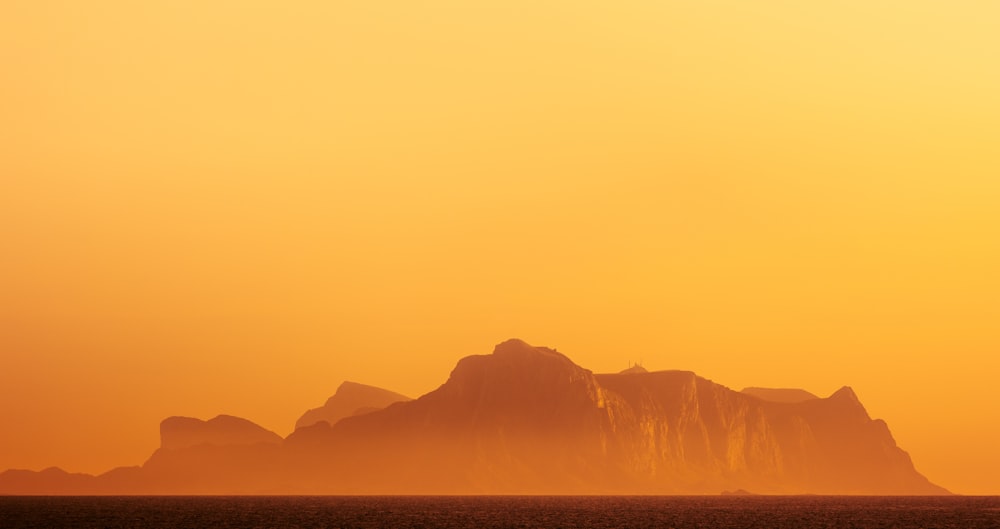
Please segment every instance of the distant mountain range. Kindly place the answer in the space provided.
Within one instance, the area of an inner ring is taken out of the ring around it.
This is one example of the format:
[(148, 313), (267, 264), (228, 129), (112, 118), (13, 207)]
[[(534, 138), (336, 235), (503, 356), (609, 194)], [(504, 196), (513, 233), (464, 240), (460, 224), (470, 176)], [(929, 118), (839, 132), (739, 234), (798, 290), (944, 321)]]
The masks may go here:
[(441, 387), (415, 400), (380, 388), (345, 382), (323, 407), (310, 410), (298, 421), (296, 431), (285, 439), (244, 419), (222, 415), (209, 421), (171, 416), (161, 424), (161, 447), (140, 467), (122, 467), (100, 475), (72, 474), (53, 468), (38, 472), (10, 470), (0, 474), (0, 494), (716, 494), (733, 490), (757, 494), (949, 494), (916, 471), (907, 453), (897, 447), (884, 421), (871, 419), (853, 391), (846, 386), (825, 399), (801, 390), (752, 388), (737, 392), (686, 371), (648, 372), (640, 367), (616, 374), (593, 374), (555, 350), (511, 340), (498, 344), (492, 354), (463, 357)]

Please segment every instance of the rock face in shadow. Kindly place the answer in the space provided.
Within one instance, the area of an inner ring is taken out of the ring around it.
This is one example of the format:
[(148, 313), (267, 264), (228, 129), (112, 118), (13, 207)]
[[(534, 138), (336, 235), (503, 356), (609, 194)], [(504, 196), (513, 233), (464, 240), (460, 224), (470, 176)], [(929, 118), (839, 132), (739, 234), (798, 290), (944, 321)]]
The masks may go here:
[[(398, 402), (380, 410), (300, 427), (282, 443), (191, 444), (186, 437), (170, 440), (140, 469), (122, 472), (112, 484), (107, 474), (96, 478), (95, 493), (150, 493), (451, 494), (455, 493), (644, 494), (712, 494), (739, 489), (768, 494), (947, 494), (916, 471), (908, 455), (897, 447), (884, 421), (871, 419), (853, 391), (846, 386), (829, 397), (793, 402), (774, 402), (727, 388), (685, 371), (636, 372), (595, 375), (554, 350), (511, 340), (499, 344), (492, 354), (463, 357), (441, 387), (413, 401)], [(0, 491), (10, 491), (12, 479), (0, 474)]]
[(797, 403), (820, 398), (815, 395), (805, 390), (794, 388), (771, 388), (750, 387), (742, 389), (741, 393), (756, 397), (762, 400), (771, 402), (788, 403)]
[(412, 400), (408, 397), (397, 393), (376, 387), (353, 382), (345, 381), (338, 388), (335, 394), (329, 398), (322, 407), (311, 409), (304, 413), (295, 425), (296, 429), (311, 426), (320, 422), (326, 422), (332, 425), (346, 417), (363, 414), (382, 409), (394, 403)]

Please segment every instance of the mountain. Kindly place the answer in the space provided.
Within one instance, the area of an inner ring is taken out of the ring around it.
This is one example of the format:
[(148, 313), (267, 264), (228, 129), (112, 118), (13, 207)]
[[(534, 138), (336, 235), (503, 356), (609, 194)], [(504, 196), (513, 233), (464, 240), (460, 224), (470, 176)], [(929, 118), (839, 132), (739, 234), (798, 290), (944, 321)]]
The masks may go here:
[(897, 447), (883, 421), (873, 421), (848, 387), (829, 397), (792, 404), (769, 402), (731, 390), (686, 371), (595, 375), (556, 351), (511, 340), (498, 345), (492, 354), (462, 358), (444, 386), (416, 400), (363, 416), (347, 418), (331, 427), (298, 430), (285, 441), (294, 452), (313, 454), (305, 459), (331, 462), (326, 471), (343, 470), (344, 478), (335, 484), (333, 491), (452, 493), (718, 493), (723, 490), (742, 489), (763, 493), (887, 494), (944, 494), (915, 471), (908, 455)]
[(227, 415), (220, 415), (208, 421), (186, 417), (169, 417), (160, 423), (161, 449), (172, 450), (182, 449), (204, 444), (221, 446), (238, 445), (251, 445), (261, 443), (281, 444), (282, 439), (278, 434), (265, 429), (246, 419)]
[(797, 403), (820, 398), (815, 395), (805, 390), (793, 388), (771, 388), (749, 387), (743, 389), (741, 393), (759, 398), (766, 401), (784, 403)]
[[(123, 469), (112, 482), (108, 474), (95, 478), (94, 493), (417, 494), (716, 494), (737, 489), (759, 494), (948, 494), (916, 471), (908, 455), (897, 446), (883, 420), (872, 420), (852, 389), (845, 387), (828, 397), (777, 403), (748, 393), (737, 392), (687, 371), (636, 372), (595, 375), (554, 350), (511, 339), (496, 346), (492, 354), (463, 357), (441, 387), (415, 400), (398, 402), (376, 411), (303, 426), (281, 442), (241, 442), (225, 445), (174, 440), (172, 428), (163, 445), (140, 469)], [(0, 475), (0, 491), (10, 491), (14, 481), (24, 482), (24, 476)]]
[(262, 488), (260, 473), (281, 449), (283, 440), (279, 435), (243, 418), (226, 415), (220, 415), (208, 421), (187, 417), (170, 417), (160, 422), (160, 446), (141, 467), (118, 467), (98, 476), (68, 473), (58, 468), (51, 468), (38, 472), (23, 470), (9, 470), (0, 474), (0, 494), (42, 494), (65, 495), (116, 494), (233, 494), (259, 492)]
[[(316, 459), (329, 464), (318, 470), (312, 481), (318, 486), (330, 485), (328, 492), (403, 493), (507, 492), (536, 493), (556, 490), (564, 481), (561, 463), (565, 458), (600, 457), (592, 445), (593, 435), (598, 431), (603, 411), (594, 404), (602, 391), (591, 374), (553, 350), (531, 347), (517, 340), (499, 344), (492, 355), (469, 356), (459, 361), (445, 385), (411, 402), (397, 404), (378, 412), (344, 419), (331, 427), (298, 429), (285, 442), (295, 454), (310, 454), (299, 462), (301, 471), (307, 471)], [(334, 472), (343, 475), (336, 483), (323, 483), (322, 475)], [(587, 486), (565, 488), (564, 492), (582, 492)]]
[(283, 439), (277, 434), (243, 418), (221, 415), (207, 421), (185, 417), (170, 417), (160, 423), (161, 445), (144, 464), (138, 476), (130, 476), (131, 480), (115, 484), (102, 481), (106, 489), (126, 486), (146, 494), (240, 494), (261, 492), (267, 488), (260, 471), (274, 467), (272, 462), (281, 450)]
[(405, 402), (413, 399), (397, 393), (376, 387), (353, 382), (345, 381), (339, 386), (334, 395), (330, 397), (322, 407), (311, 409), (304, 413), (296, 423), (295, 429), (311, 426), (322, 421), (334, 424), (343, 418), (379, 410), (397, 402)]

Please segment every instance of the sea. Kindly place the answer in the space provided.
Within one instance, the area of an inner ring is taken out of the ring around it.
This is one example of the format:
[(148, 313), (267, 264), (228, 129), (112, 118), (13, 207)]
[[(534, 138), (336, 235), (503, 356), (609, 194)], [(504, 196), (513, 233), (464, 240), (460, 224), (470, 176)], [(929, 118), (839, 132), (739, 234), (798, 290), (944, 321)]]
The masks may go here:
[(1000, 497), (949, 497), (701, 496), (433, 496), (210, 496), (188, 497), (170, 496), (148, 497), (125, 496), (121, 497), (0, 497), (0, 528), (368, 528), (682, 528), (761, 529), (856, 528), (952, 528), (957, 529), (1000, 528)]

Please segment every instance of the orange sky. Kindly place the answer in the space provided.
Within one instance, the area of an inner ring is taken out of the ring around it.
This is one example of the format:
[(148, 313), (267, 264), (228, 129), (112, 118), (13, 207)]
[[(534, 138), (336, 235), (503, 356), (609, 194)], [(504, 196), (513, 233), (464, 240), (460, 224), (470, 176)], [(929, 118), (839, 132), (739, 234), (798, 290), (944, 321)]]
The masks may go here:
[(239, 414), (286, 435), (303, 410), (320, 405), (345, 378), (418, 396), (442, 383), (459, 356), (489, 352), (509, 336), (556, 348), (594, 371), (616, 371), (641, 358), (649, 369), (687, 368), (728, 386), (797, 386), (825, 395), (848, 383), (933, 481), (961, 493), (1000, 493), (1000, 413), (997, 408), (1000, 353), (1000, 3), (982, 1), (548, 1), (78, 1), (7, 0), (0, 9), (0, 466), (95, 471), (142, 462), (157, 444), (157, 422), (169, 415)]

